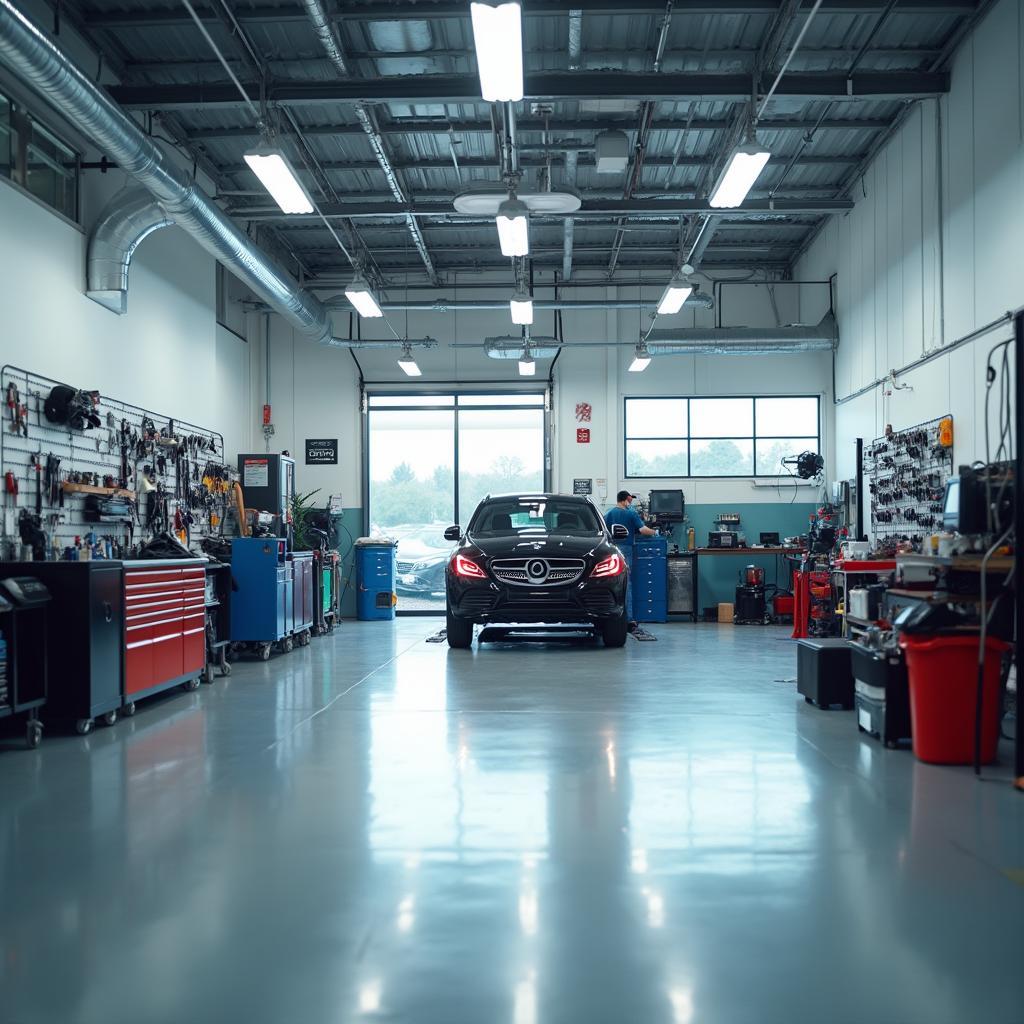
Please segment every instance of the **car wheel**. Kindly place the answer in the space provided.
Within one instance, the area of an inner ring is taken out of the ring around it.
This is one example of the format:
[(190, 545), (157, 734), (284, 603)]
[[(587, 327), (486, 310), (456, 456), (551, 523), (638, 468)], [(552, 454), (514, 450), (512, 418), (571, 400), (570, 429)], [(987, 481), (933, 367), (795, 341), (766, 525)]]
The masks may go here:
[(473, 624), (471, 620), (463, 619), (453, 616), (449, 608), (446, 617), (446, 639), (450, 648), (459, 649), (466, 649), (471, 647), (473, 636)]
[(606, 647), (621, 647), (625, 645), (628, 634), (628, 620), (625, 612), (619, 616), (606, 619), (601, 624), (602, 639)]

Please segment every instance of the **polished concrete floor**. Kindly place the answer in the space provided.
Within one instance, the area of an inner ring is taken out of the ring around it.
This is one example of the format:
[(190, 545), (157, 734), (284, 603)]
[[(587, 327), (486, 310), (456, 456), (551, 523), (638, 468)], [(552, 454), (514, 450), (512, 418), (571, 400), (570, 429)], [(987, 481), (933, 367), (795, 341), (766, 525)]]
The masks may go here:
[(395, 623), (346, 623), (334, 636), (269, 662), (237, 664), (231, 678), (143, 706), (136, 717), (87, 737), (48, 735), (37, 752), (0, 748), (0, 1020), (5, 1024), (339, 1024), (378, 1021), (424, 1024), (947, 1024), (1024, 1022), (1024, 802), (996, 768), (980, 783), (967, 770), (925, 766), (858, 736), (851, 712), (815, 710), (794, 693), (795, 649), (776, 628), (679, 625), (651, 627), (660, 640), (608, 651), (599, 646), (501, 645), (459, 653), (424, 641), (438, 621), (406, 618)]

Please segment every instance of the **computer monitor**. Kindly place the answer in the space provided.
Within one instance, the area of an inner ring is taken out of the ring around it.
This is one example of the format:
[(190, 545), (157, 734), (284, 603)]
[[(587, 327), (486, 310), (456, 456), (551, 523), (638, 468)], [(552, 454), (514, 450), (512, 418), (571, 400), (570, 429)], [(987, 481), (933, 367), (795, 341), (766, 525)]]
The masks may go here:
[(772, 547), (776, 547), (780, 545), (780, 534), (777, 532), (760, 532), (759, 538), (761, 546)]
[(960, 522), (960, 477), (954, 477), (947, 480), (943, 505), (943, 526), (946, 531), (959, 532)]
[(649, 494), (649, 515), (665, 523), (676, 522), (683, 522), (685, 517), (685, 502), (682, 490), (652, 490)]

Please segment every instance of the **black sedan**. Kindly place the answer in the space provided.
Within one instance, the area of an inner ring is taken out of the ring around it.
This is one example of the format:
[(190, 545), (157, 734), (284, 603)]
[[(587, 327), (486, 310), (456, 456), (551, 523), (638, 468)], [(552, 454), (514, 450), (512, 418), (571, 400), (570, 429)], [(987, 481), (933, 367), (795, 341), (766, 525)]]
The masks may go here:
[(452, 648), (468, 648), (472, 642), (474, 624), (507, 623), (589, 624), (600, 633), (607, 647), (622, 647), (626, 640), (628, 625), (625, 606), (629, 567), (613, 540), (626, 537), (624, 526), (607, 527), (597, 507), (588, 498), (553, 494), (488, 496), (478, 505), (464, 534), (457, 525), (446, 530), (445, 539), (460, 541), (446, 567), (447, 641)]

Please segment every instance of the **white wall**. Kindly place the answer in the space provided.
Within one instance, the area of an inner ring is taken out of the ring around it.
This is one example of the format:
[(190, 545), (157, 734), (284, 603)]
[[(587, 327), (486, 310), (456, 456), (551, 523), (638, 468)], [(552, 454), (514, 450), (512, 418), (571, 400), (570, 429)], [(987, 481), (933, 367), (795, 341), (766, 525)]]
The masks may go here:
[(2, 361), (185, 420), (217, 430), (225, 425), (218, 408), (214, 306), (214, 261), (177, 228), (159, 230), (142, 244), (132, 263), (128, 314), (120, 317), (85, 297), (85, 233), (0, 179), (0, 297), (4, 310), (4, 330), (0, 336), (0, 357)]
[[(605, 478), (610, 496), (623, 485), (622, 398), (627, 395), (821, 394), (822, 398), (824, 452), (832, 464), (831, 359), (827, 354), (767, 357), (661, 356), (642, 374), (626, 373), (642, 321), (638, 310), (588, 310), (564, 312), (563, 323), (566, 346), (555, 366), (553, 485), (558, 490), (572, 489), (573, 477)], [(361, 507), (361, 419), (358, 407), (358, 370), (348, 351), (318, 347), (270, 315), (270, 397), (275, 428), (271, 451), (289, 450), (297, 456), (299, 488), (341, 494), (346, 507)], [(424, 375), (411, 383), (397, 367), (395, 349), (355, 351), (366, 380), (390, 386), (451, 387), (451, 381), (521, 384), (516, 362), (491, 360), (482, 353), (483, 338), (513, 333), (507, 312), (471, 311), (410, 313), (407, 336), (436, 338), (439, 347), (414, 353)], [(799, 289), (788, 285), (775, 287), (777, 318), (764, 286), (729, 289), (726, 299), (724, 322), (752, 326), (787, 324), (799, 320)], [(793, 491), (754, 485), (750, 480), (679, 480), (689, 502), (767, 503), (792, 501)], [(256, 379), (252, 423), (262, 451), (257, 419), (265, 391), (264, 316), (252, 316), (249, 334)], [(339, 467), (304, 467), (303, 447), (306, 437), (340, 437)], [(713, 325), (713, 311), (684, 309), (677, 317), (659, 319), (658, 328)], [(575, 403), (587, 401), (593, 408), (591, 444), (576, 444)], [(362, 321), (363, 338), (387, 339), (392, 336), (381, 322)], [(554, 334), (551, 313), (538, 313), (534, 334)], [(827, 289), (820, 288), (811, 318), (816, 323), (827, 304)], [(632, 480), (629, 484), (642, 493), (652, 486), (673, 486), (671, 481)], [(335, 315), (335, 334), (348, 336), (348, 314)], [(610, 287), (604, 298), (632, 298), (636, 290)], [(405, 336), (405, 313), (389, 313), (390, 322)], [(551, 361), (539, 360), (536, 382), (546, 381)], [(572, 344), (611, 340), (626, 342), (615, 348)], [(801, 488), (798, 501), (814, 501), (815, 490)], [(460, 294), (459, 299), (489, 296), (484, 290)], [(489, 297), (507, 297), (507, 287)]]
[[(798, 264), (796, 277), (836, 274), (840, 344), (836, 365), (836, 388), (841, 398), (925, 354), (937, 350), (1024, 303), (1021, 239), (1024, 235), (1024, 7), (1016, 0), (1001, 0), (966, 41), (954, 58), (950, 94), (917, 104), (900, 130), (879, 154), (853, 192), (855, 209), (832, 218)], [(951, 351), (900, 378), (909, 388), (885, 396), (881, 387), (839, 407), (835, 416), (839, 475), (853, 474), (854, 437), (876, 438), (890, 422), (896, 430), (950, 412), (955, 417), (955, 461), (965, 463), (984, 457), (984, 374), (988, 348), (1009, 334), (1005, 329)]]

